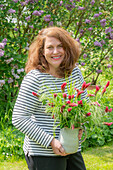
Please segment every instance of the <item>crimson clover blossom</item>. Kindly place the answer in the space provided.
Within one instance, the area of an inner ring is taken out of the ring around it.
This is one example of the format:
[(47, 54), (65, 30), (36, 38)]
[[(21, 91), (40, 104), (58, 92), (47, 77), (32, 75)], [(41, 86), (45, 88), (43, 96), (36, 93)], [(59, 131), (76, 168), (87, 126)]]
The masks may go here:
[[(91, 125), (94, 125), (92, 124), (98, 125), (102, 124), (110, 126), (113, 123), (109, 122), (108, 123), (105, 121), (108, 113), (109, 115), (111, 111), (112, 113), (112, 108), (108, 108), (103, 102), (104, 95), (103, 95), (110, 84), (109, 80), (102, 90), (102, 92), (100, 92), (100, 89), (97, 85), (95, 92), (87, 94), (85, 98), (83, 98), (84, 95), (82, 94), (86, 93), (86, 90), (89, 85), (90, 87), (90, 83), (83, 82), (83, 83), (80, 89), (74, 85), (70, 85), (66, 82), (61, 85), (61, 92), (51, 92), (50, 90), (50, 94), (51, 96), (48, 95), (48, 97), (45, 93), (41, 96), (34, 92), (31, 93), (35, 96), (42, 102), (42, 104), (46, 105), (45, 112), (50, 115), (54, 119), (55, 123), (57, 120), (59, 123), (60, 128), (66, 127), (74, 129), (74, 128), (78, 128), (82, 127), (83, 124), (87, 125), (89, 121), (90, 126)], [(90, 122), (94, 122), (92, 123), (90, 125)], [(105, 118), (104, 116), (105, 114)]]

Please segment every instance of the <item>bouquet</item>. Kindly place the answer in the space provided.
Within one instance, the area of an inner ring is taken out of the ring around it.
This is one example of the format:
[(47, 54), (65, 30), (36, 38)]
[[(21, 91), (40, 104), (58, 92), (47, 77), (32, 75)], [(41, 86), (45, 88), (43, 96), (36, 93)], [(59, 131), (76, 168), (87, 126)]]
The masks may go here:
[[(85, 92), (83, 91), (86, 90), (90, 84), (89, 82), (87, 85), (85, 81), (82, 85), (82, 86), (81, 90), (80, 90), (76, 88), (71, 83), (70, 87), (69, 84), (66, 82), (61, 85), (61, 92), (57, 93), (50, 91), (50, 96), (48, 96), (45, 94), (38, 96), (37, 93), (33, 92), (31, 93), (34, 95), (38, 97), (41, 102), (42, 100), (43, 105), (46, 105), (46, 109), (45, 112), (50, 115), (54, 120), (54, 122), (59, 121), (59, 125), (61, 129), (65, 127), (73, 129), (77, 128), (81, 128), (83, 126), (88, 124), (90, 125), (94, 125), (94, 124), (98, 126), (99, 125), (102, 123), (108, 126), (112, 125), (113, 123), (113, 122), (103, 122), (109, 117), (108, 113), (112, 111), (112, 108), (110, 108), (103, 103), (103, 99), (106, 91), (108, 87), (110, 84), (109, 80), (106, 85), (104, 87), (100, 93), (100, 89), (97, 85), (95, 91), (94, 90), (92, 95), (92, 93), (88, 94), (87, 95), (84, 99), (81, 99), (81, 94)], [(67, 94), (65, 91), (66, 85), (67, 87)]]
[[(82, 93), (85, 93), (90, 83), (86, 84), (86, 82), (83, 83), (81, 89), (74, 88), (74, 84), (70, 84), (66, 82), (61, 85), (61, 92), (57, 93), (54, 92), (50, 90), (50, 95), (47, 96), (44, 92), (41, 96), (38, 96), (38, 94), (33, 92), (33, 95), (37, 96), (41, 102), (45, 105), (46, 105), (45, 110), (46, 113), (50, 115), (54, 120), (53, 134), (54, 138), (56, 136), (55, 131), (58, 125), (60, 128), (59, 140), (64, 148), (66, 153), (73, 153), (77, 152), (79, 146), (79, 141), (78, 137), (79, 129), (84, 129), (84, 127), (90, 126), (101, 126), (99, 125), (104, 124), (110, 127), (113, 123), (113, 122), (110, 122), (108, 113), (112, 112), (112, 108), (108, 108), (110, 107), (106, 106), (105, 107), (104, 98), (105, 93), (110, 83), (109, 80), (106, 85), (104, 87), (100, 93), (100, 89), (97, 85), (95, 91), (92, 92), (94, 93), (87, 94), (85, 98), (83, 98)], [(86, 130), (83, 131), (85, 131), (85, 135), (84, 139), (80, 141), (81, 144), (86, 138)], [(57, 120), (60, 124), (56, 125), (55, 124)], [(109, 120), (109, 122), (105, 122), (105, 120)]]

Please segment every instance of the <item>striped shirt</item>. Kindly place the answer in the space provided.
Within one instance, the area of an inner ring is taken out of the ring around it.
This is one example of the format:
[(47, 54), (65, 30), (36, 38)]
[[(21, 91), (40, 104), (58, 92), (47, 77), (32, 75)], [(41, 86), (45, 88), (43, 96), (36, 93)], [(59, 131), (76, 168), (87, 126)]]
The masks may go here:
[[(33, 96), (32, 92), (35, 92), (41, 94), (42, 92), (47, 94), (48, 96), (50, 93), (48, 86), (51, 90), (55, 90), (55, 93), (61, 92), (61, 84), (65, 82), (65, 78), (57, 78), (49, 74), (39, 72), (39, 70), (31, 70), (24, 78), (22, 82), (16, 102), (14, 108), (12, 118), (12, 122), (15, 127), (23, 133), (25, 134), (24, 144), (23, 149), (25, 154), (33, 155), (35, 156), (39, 155), (48, 156), (56, 156), (56, 154), (54, 153), (50, 144), (53, 138), (53, 133), (54, 119), (50, 118), (52, 117), (46, 113), (45, 112), (45, 108), (46, 106), (41, 103), (36, 96)], [(79, 68), (75, 67), (72, 72), (72, 73), (68, 78), (69, 82), (75, 83), (75, 87), (79, 89), (80, 90), (83, 83), (84, 82), (83, 77)], [(55, 131), (56, 136), (54, 138), (58, 139), (60, 131), (60, 127), (58, 126)], [(87, 92), (85, 89), (85, 93), (81, 93), (81, 99), (82, 99), (86, 96)], [(79, 145), (78, 151), (81, 151), (81, 145)], [(60, 122), (57, 121), (55, 125), (56, 125)]]

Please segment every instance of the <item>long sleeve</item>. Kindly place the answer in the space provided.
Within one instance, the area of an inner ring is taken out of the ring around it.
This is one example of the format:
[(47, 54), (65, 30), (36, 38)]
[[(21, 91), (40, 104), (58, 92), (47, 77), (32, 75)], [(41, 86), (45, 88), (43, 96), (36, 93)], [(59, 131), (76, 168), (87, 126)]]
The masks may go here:
[(38, 79), (38, 76), (32, 71), (25, 76), (22, 82), (18, 96), (14, 107), (12, 118), (12, 122), (15, 127), (30, 138), (31, 139), (42, 146), (46, 148), (48, 147), (53, 138), (50, 134), (44, 131), (36, 122), (32, 120), (32, 117), (36, 109), (38, 104), (39, 104), (38, 98), (32, 95), (32, 92), (36, 92), (37, 93), (40, 87), (40, 83)]

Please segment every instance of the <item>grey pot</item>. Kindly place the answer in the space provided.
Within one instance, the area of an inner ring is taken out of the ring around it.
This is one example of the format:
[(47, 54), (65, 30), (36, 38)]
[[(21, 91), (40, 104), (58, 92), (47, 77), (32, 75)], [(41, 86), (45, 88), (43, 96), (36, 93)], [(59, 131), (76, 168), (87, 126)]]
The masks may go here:
[[(73, 130), (69, 128), (65, 127), (60, 130), (59, 140), (61, 143), (66, 153), (73, 153), (77, 152), (79, 145), (78, 133), (80, 128), (76, 128)], [(81, 142), (81, 143), (86, 139), (86, 135), (85, 137)]]

